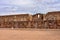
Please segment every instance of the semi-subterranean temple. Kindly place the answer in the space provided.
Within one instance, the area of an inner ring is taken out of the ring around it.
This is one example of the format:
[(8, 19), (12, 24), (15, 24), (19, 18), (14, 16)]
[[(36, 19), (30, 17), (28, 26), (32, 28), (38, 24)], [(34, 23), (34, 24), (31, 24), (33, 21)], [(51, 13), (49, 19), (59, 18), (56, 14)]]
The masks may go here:
[(49, 12), (46, 14), (37, 13), (33, 15), (29, 14), (23, 14), (11, 15), (0, 16), (0, 28), (34, 28), (47, 29), (60, 29), (60, 12), (58, 11), (54, 12)]

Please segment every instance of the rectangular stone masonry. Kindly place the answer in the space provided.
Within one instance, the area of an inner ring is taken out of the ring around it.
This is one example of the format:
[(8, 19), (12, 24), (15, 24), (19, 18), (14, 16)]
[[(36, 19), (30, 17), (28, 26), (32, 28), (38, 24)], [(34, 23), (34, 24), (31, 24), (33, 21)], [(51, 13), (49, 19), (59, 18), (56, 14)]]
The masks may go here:
[(48, 12), (47, 14), (43, 14), (39, 13), (33, 15), (27, 14), (22, 14), (14, 15), (10, 15), (0, 16), (0, 28), (33, 28), (46, 29), (60, 29), (60, 12), (58, 11), (56, 12)]

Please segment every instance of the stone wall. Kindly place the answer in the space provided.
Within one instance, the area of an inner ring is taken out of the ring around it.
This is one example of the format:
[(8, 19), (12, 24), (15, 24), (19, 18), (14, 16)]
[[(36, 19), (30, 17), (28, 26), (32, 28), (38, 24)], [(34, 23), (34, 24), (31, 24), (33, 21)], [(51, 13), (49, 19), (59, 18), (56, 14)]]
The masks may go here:
[(45, 18), (45, 22), (44, 20), (45, 26), (45, 27), (53, 29), (54, 28), (55, 29), (60, 28), (60, 21), (59, 23), (60, 19), (60, 12), (49, 12), (44, 16)]
[(42, 14), (38, 13), (33, 15), (27, 14), (22, 14), (16, 15), (12, 15), (0, 16), (0, 28), (34, 28), (47, 29), (60, 29), (60, 12), (49, 12), (46, 14)]

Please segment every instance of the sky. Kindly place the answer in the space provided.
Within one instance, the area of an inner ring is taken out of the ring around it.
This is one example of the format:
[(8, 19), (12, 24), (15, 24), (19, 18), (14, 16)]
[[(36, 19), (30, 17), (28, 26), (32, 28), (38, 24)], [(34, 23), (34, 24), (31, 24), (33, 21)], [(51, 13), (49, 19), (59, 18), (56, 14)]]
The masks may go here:
[(0, 15), (4, 15), (17, 14), (22, 14), (26, 13), (31, 14), (41, 13), (44, 14), (48, 12), (55, 11), (60, 11), (60, 0), (0, 0)]

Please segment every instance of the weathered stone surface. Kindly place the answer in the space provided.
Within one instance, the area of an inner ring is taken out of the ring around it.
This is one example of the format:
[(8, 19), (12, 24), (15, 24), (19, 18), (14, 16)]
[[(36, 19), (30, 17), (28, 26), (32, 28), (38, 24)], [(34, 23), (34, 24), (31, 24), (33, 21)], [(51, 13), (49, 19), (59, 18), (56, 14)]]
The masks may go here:
[(0, 16), (0, 28), (39, 28), (42, 29), (43, 28), (50, 29), (48, 28), (53, 29), (60, 29), (60, 12), (59, 11), (57, 12), (49, 12), (46, 14), (42, 14), (38, 13), (33, 15), (27, 14), (22, 14), (16, 15), (12, 15)]

